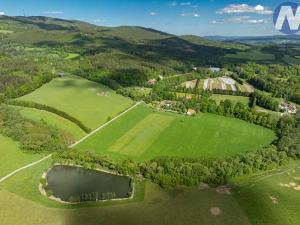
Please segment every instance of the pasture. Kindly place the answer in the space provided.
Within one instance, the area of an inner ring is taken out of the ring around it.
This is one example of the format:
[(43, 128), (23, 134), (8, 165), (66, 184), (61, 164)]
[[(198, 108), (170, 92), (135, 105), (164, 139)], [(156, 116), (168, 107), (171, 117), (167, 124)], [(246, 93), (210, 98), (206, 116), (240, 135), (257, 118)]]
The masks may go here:
[(79, 144), (76, 148), (85, 151), (90, 150), (101, 154), (105, 154), (116, 157), (128, 157), (137, 160), (147, 160), (152, 158), (161, 156), (200, 157), (222, 157), (259, 149), (271, 143), (275, 137), (273, 131), (240, 120), (209, 114), (201, 114), (195, 117), (189, 117), (172, 113), (157, 112), (144, 105), (140, 105), (125, 115)]
[(231, 100), (235, 105), (238, 102), (240, 102), (246, 105), (250, 104), (249, 103), (249, 97), (240, 96), (226, 95), (213, 94), (211, 97), (211, 99), (215, 100), (218, 103), (227, 99)]
[(14, 141), (10, 138), (0, 135), (0, 156), (1, 154), (0, 160), (1, 158), (0, 167), (0, 178), (19, 168), (37, 160), (43, 157), (43, 155), (41, 154), (36, 154), (29, 152), (22, 151), (20, 148), (19, 143)]
[(235, 61), (249, 60), (254, 61), (273, 61), (275, 60), (275, 56), (273, 54), (265, 53), (261, 51), (257, 50), (253, 50), (249, 51), (241, 51), (234, 54), (226, 54), (224, 58), (224, 60)]
[(18, 99), (25, 101), (30, 101), (50, 106), (67, 113), (79, 120), (85, 125), (92, 129), (94, 129), (105, 122), (110, 118), (115, 116), (131, 106), (133, 102), (129, 99), (116, 94), (114, 91), (103, 85), (75, 76), (64, 76), (66, 77), (56, 78), (35, 91)]
[(7, 225), (21, 224), (24, 225), (34, 225), (45, 224), (49, 225), (64, 224), (76, 225), (85, 224), (106, 224), (117, 225), (121, 224), (128, 225), (143, 224), (148, 225), (179, 225), (183, 224), (196, 225), (200, 224), (207, 225), (231, 225), (236, 223), (240, 225), (250, 225), (248, 218), (241, 209), (232, 195), (218, 192), (214, 189), (186, 188), (180, 188), (172, 190), (164, 190), (156, 185), (149, 183), (142, 185), (136, 200), (128, 202), (106, 202), (89, 205), (87, 207), (68, 205), (64, 205), (50, 200), (39, 193), (38, 186), (39, 181), (44, 170), (50, 166), (52, 160), (47, 161), (21, 172), (0, 185), (0, 202), (6, 202), (0, 205), (0, 223)]
[(69, 134), (71, 134), (74, 140), (78, 140), (87, 134), (79, 127), (75, 124), (68, 120), (55, 114), (46, 111), (23, 107), (13, 106), (11, 106), (17, 109), (21, 114), (23, 116), (29, 119), (36, 121), (42, 121), (47, 123), (48, 124), (68, 133)]
[(300, 201), (300, 162), (293, 162), (291, 165), (275, 170), (251, 177), (240, 178), (236, 181), (237, 187), (234, 192), (234, 195), (242, 209), (242, 210), (246, 212), (250, 220), (253, 225), (291, 225), (300, 224), (300, 217), (299, 213), (300, 207), (299, 201)]

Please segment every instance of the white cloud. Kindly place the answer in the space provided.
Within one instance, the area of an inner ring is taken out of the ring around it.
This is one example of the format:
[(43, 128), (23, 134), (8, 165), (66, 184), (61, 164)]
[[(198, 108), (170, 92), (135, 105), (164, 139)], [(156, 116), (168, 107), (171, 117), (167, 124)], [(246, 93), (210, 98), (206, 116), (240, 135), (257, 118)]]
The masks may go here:
[(249, 16), (235, 16), (230, 18), (218, 21), (217, 20), (213, 20), (208, 23), (213, 24), (226, 24), (224, 23), (231, 24), (262, 24), (267, 22), (268, 21), (264, 19), (254, 18), (253, 18)]
[(246, 16), (236, 16), (238, 17), (233, 17), (226, 20), (227, 23), (231, 23), (246, 24), (261, 24), (266, 22), (266, 20), (262, 19), (250, 18), (252, 17)]
[(191, 2), (184, 2), (179, 5), (183, 6), (190, 6), (191, 4)]
[(185, 17), (190, 17), (190, 16), (194, 17), (198, 17), (201, 15), (198, 13), (187, 13), (183, 12), (179, 14), (180, 16)]
[(151, 16), (155, 16), (159, 14), (156, 12), (150, 12), (149, 15)]
[(169, 5), (174, 7), (178, 5), (179, 4), (175, 2), (171, 2)]
[(44, 14), (62, 14), (65, 12), (61, 11), (48, 11), (44, 12)]
[(0, 16), (5, 16), (6, 15), (5, 12), (1, 11), (0, 12)]
[(103, 19), (94, 19), (93, 22), (96, 23), (101, 23), (106, 21)]
[(217, 13), (222, 14), (226, 14), (243, 13), (249, 13), (266, 14), (264, 15), (272, 14), (272, 11), (265, 7), (261, 5), (252, 6), (245, 4), (232, 4), (218, 11), (217, 12)]
[(208, 23), (212, 24), (223, 24), (225, 22), (213, 20)]
[(190, 14), (182, 12), (180, 15), (180, 16), (185, 17), (189, 16)]

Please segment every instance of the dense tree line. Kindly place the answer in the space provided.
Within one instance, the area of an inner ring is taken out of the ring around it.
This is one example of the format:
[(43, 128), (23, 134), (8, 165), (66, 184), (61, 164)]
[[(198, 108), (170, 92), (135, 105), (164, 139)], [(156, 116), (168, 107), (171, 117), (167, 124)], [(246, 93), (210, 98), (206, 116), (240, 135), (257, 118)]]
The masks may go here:
[(71, 138), (69, 134), (60, 131), (54, 127), (50, 126), (45, 123), (41, 122), (36, 122), (25, 118), (21, 116), (21, 114), (14, 109), (3, 104), (0, 107), (0, 134), (10, 137), (19, 142), (22, 149), (35, 152), (52, 151), (62, 151), (66, 149), (67, 145)]
[(82, 165), (87, 168), (92, 168), (99, 167), (105, 169), (116, 171), (120, 174), (133, 175), (140, 174), (147, 179), (164, 187), (173, 187), (179, 185), (193, 186), (204, 182), (213, 185), (225, 184), (230, 178), (243, 175), (248, 175), (257, 172), (275, 168), (288, 162), (288, 157), (286, 153), (277, 151), (274, 146), (269, 146), (271, 147), (259, 151), (246, 153), (242, 155), (238, 155), (222, 159), (187, 158), (178, 158), (168, 157), (156, 158), (149, 161), (137, 163), (128, 159), (126, 160), (115, 160), (108, 157), (99, 155), (89, 152), (85, 152), (73, 150), (66, 152), (56, 152), (53, 158), (55, 163), (62, 163)]
[(258, 91), (255, 91), (255, 92), (251, 94), (251, 100), (253, 109), (256, 105), (257, 105), (270, 110), (275, 111), (279, 111), (279, 102), (273, 98), (269, 94)]
[(206, 92), (209, 92), (213, 94), (229, 95), (237, 96), (241, 96), (248, 97), (252, 94), (248, 92), (244, 92), (239, 90), (235, 91), (231, 90), (213, 89), (214, 90), (206, 90)]
[(283, 151), (287, 153), (289, 157), (291, 157), (295, 159), (300, 159), (300, 113), (299, 110), (295, 116), (285, 116), (280, 119), (277, 125), (277, 134), (280, 138), (277, 145), (278, 149), (278, 150)]
[(273, 97), (285, 98), (300, 104), (300, 65), (293, 66), (273, 65), (261, 65), (253, 63), (249, 63), (238, 67), (232, 67), (231, 69), (240, 77), (245, 79), (256, 88), (262, 91), (272, 93)]
[(276, 120), (272, 118), (270, 114), (256, 111), (250, 108), (249, 106), (239, 102), (235, 104), (229, 99), (222, 101), (219, 104), (214, 100), (210, 98), (210, 93), (206, 92), (203, 96), (197, 95), (191, 96), (191, 99), (186, 99), (186, 97), (181, 97), (172, 92), (157, 91), (146, 94), (136, 89), (129, 89), (127, 88), (118, 90), (117, 94), (118, 93), (131, 98), (137, 101), (142, 100), (146, 102), (152, 103), (156, 101), (168, 100), (172, 101), (172, 104), (167, 106), (162, 106), (166, 109), (176, 111), (180, 113), (186, 113), (188, 109), (193, 109), (197, 112), (211, 113), (224, 116), (237, 118), (252, 123), (263, 126), (268, 128), (275, 129), (276, 125)]
[(53, 107), (37, 103), (28, 101), (14, 100), (7, 100), (6, 103), (10, 105), (27, 107), (36, 109), (43, 110), (56, 114), (72, 122), (79, 126), (81, 129), (88, 133), (92, 130), (91, 129), (85, 126), (82, 122), (65, 112), (59, 110)]
[[(56, 76), (49, 74), (45, 75), (34, 76), (31, 81), (25, 82), (25, 83), (21, 85), (16, 87), (12, 84), (11, 83), (6, 86), (4, 92), (6, 97), (11, 98), (16, 98), (27, 94), (35, 90), (40, 87), (44, 84), (49, 82)], [(10, 77), (9, 75), (8, 80), (12, 81), (14, 79), (18, 79), (11, 76)], [(7, 83), (4, 81), (5, 77), (2, 77), (1, 79), (3, 83)]]
[(104, 155), (100, 155), (89, 152), (78, 151), (74, 150), (62, 152), (57, 152), (53, 157), (54, 162), (81, 165), (88, 168), (94, 168), (96, 167), (116, 171), (121, 174), (132, 175), (140, 174), (145, 178), (162, 186), (167, 188), (179, 185), (193, 186), (204, 182), (213, 185), (225, 184), (231, 178), (244, 175), (250, 175), (257, 172), (269, 170), (288, 163), (292, 159), (300, 159), (300, 112), (295, 116), (286, 116), (281, 118), (276, 127), (277, 134), (279, 139), (276, 144), (263, 149), (239, 155), (228, 157), (224, 159), (202, 158), (188, 158), (166, 157), (155, 158), (151, 160), (143, 162), (135, 162), (129, 159), (121, 160), (113, 159)]

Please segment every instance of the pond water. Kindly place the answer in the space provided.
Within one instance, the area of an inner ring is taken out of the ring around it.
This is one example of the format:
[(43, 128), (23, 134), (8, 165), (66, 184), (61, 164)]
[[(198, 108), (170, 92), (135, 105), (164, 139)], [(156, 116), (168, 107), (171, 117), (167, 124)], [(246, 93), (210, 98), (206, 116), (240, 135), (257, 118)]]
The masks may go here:
[(126, 176), (120, 176), (112, 174), (94, 170), (86, 169), (79, 167), (58, 165), (60, 166), (55, 166), (49, 170), (46, 177), (47, 181), (47, 185), (45, 189), (48, 194), (60, 199), (66, 202), (77, 202), (96, 201), (112, 199), (127, 198), (131, 196), (132, 189), (131, 186), (131, 178)]

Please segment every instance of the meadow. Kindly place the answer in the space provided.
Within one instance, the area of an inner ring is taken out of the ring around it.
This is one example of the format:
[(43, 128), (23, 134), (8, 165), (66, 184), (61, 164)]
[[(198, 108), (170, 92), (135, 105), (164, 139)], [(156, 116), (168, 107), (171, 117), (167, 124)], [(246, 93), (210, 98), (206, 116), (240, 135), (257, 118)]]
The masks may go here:
[(252, 49), (254, 50), (242, 51), (238, 52), (234, 54), (226, 54), (224, 58), (224, 60), (237, 61), (247, 60), (252, 61), (252, 60), (257, 61), (273, 61), (275, 60), (275, 56), (272, 54), (261, 52), (263, 51)]
[[(76, 148), (87, 152), (87, 150), (122, 158), (127, 157), (137, 160), (147, 160), (152, 158), (161, 156), (200, 157), (223, 157), (254, 150), (259, 149), (271, 143), (275, 138), (275, 134), (270, 130), (240, 120), (209, 114), (201, 114), (195, 117), (189, 117), (172, 113), (158, 112), (144, 105), (140, 105), (125, 115), (79, 144)], [(256, 140), (255, 142), (249, 140)]]
[(235, 105), (237, 103), (240, 102), (246, 105), (249, 105), (249, 97), (239, 96), (227, 95), (213, 94), (211, 97), (211, 99), (215, 100), (218, 103), (227, 99), (231, 100)]
[(234, 190), (234, 195), (243, 211), (245, 211), (250, 220), (253, 225), (293, 225), (300, 224), (300, 218), (299, 213), (300, 207), (299, 203), (300, 199), (300, 162), (293, 162), (291, 165), (275, 170), (250, 177), (240, 178), (234, 181), (238, 187)]
[(48, 124), (68, 133), (71, 134), (74, 140), (78, 140), (87, 134), (79, 127), (75, 124), (68, 120), (55, 114), (42, 110), (40, 110), (32, 108), (21, 107), (15, 106), (10, 106), (16, 108), (21, 114), (23, 116), (29, 119), (36, 121), (42, 121)]
[(114, 91), (103, 85), (75, 76), (64, 76), (64, 77), (53, 79), (52, 81), (33, 92), (18, 99), (25, 101), (30, 101), (50, 106), (67, 113), (79, 120), (86, 126), (93, 129), (106, 122), (110, 118), (115, 116), (133, 104), (130, 99), (117, 95)]
[(0, 170), (0, 178), (19, 168), (37, 160), (43, 157), (43, 154), (35, 154), (30, 152), (26, 152), (21, 150), (18, 142), (16, 142), (9, 138), (2, 135), (0, 135), (0, 153), (1, 157)]
[(0, 202), (7, 202), (0, 205), (0, 223), (6, 225), (23, 224), (21, 225), (58, 224), (67, 224), (71, 225), (90, 224), (113, 224), (136, 225), (134, 224), (157, 225), (162, 224), (166, 225), (173, 224), (177, 225), (185, 224), (194, 225), (198, 224), (209, 225), (213, 224), (218, 225), (231, 225), (237, 223), (240, 225), (250, 225), (248, 218), (240, 208), (237, 202), (232, 195), (216, 191), (216, 189), (203, 188), (179, 188), (171, 190), (165, 190), (154, 184), (150, 183), (146, 183), (141, 186), (135, 200), (123, 201), (125, 202), (114, 201), (98, 203), (91, 203), (91, 205), (73, 206), (75, 205), (64, 205), (50, 200), (39, 193), (38, 185), (41, 175), (51, 164), (51, 159), (47, 161), (21, 172), (0, 185)]

